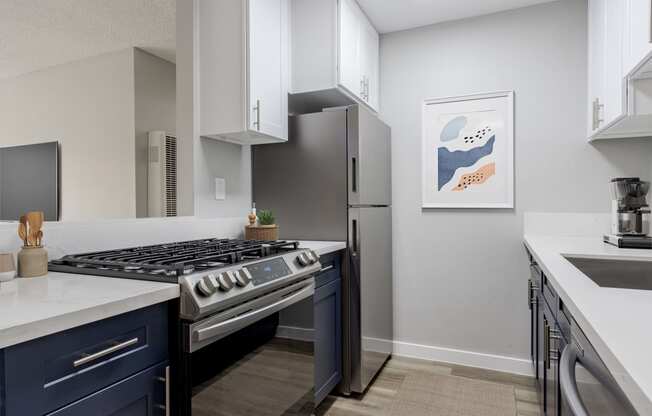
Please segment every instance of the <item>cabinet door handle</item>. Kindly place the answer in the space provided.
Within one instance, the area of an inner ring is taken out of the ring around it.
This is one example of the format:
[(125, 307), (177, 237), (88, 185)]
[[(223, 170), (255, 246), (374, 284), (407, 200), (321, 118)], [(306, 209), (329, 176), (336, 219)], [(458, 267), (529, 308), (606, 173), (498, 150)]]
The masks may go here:
[(601, 104), (599, 98), (596, 98), (593, 102), (593, 130), (597, 130), (600, 126), (603, 121), (604, 121), (601, 117), (601, 111), (604, 107), (604, 104)]
[(365, 94), (366, 96), (366, 100), (369, 101), (370, 97), (369, 92), (370, 94), (370, 90), (369, 86), (370, 84), (369, 82), (369, 78), (367, 77), (365, 77), (365, 86), (366, 90)]
[(320, 269), (319, 273), (323, 273), (327, 271), (331, 270), (335, 267), (333, 265), (329, 265)]
[(260, 100), (259, 98), (256, 102), (256, 106), (252, 109), (256, 112), (256, 121), (253, 123), (256, 128), (257, 131), (260, 131), (261, 125), (260, 126), (261, 114), (260, 116), (261, 110), (261, 105)]
[(126, 341), (100, 351), (96, 353), (85, 356), (73, 362), (73, 367), (78, 367), (89, 363), (108, 355), (119, 351), (129, 347), (138, 343), (139, 339), (137, 337)]
[(171, 389), (170, 372), (170, 366), (166, 366), (165, 371), (165, 416), (170, 416), (171, 414), (171, 406), (170, 393)]
[(159, 409), (165, 410), (164, 411), (165, 416), (171, 416), (170, 397), (170, 366), (166, 366), (165, 373), (164, 377), (159, 377), (155, 378), (160, 382), (163, 382), (165, 387), (165, 400), (164, 404), (155, 406)]

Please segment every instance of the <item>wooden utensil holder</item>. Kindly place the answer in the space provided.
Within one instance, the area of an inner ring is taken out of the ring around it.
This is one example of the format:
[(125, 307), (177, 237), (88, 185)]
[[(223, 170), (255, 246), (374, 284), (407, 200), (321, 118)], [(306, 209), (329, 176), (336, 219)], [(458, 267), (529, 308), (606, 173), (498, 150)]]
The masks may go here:
[(48, 273), (48, 255), (46, 250), (40, 246), (24, 246), (18, 254), (18, 273), (19, 277), (34, 277), (43, 276)]

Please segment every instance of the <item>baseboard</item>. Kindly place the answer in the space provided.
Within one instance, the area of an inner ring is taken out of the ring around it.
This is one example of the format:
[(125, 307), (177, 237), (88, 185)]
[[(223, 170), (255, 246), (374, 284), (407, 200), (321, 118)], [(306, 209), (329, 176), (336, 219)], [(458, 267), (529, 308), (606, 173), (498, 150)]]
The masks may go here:
[(474, 352), (441, 347), (423, 345), (397, 341), (393, 341), (393, 355), (426, 360), (486, 369), (527, 376), (534, 376), (530, 360), (497, 355)]
[[(385, 352), (391, 351), (393, 355), (430, 361), (486, 369), (520, 375), (534, 376), (531, 361), (524, 359), (441, 347), (424, 345), (412, 343), (371, 338), (364, 338), (363, 343), (366, 350)], [(305, 341), (314, 341), (314, 329), (280, 326), (277, 329), (277, 337)]]
[(312, 342), (314, 339), (314, 329), (304, 328), (285, 326), (278, 326), (277, 329), (276, 336), (279, 338), (283, 338), (301, 341), (305, 341)]

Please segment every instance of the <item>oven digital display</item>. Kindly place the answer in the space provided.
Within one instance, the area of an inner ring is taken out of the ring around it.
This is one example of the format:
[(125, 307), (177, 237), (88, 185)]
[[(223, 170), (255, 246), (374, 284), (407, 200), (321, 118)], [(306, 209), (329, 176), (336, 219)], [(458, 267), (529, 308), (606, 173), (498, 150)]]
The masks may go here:
[(253, 279), (253, 285), (257, 286), (277, 279), (291, 274), (291, 271), (282, 257), (275, 259), (246, 266)]

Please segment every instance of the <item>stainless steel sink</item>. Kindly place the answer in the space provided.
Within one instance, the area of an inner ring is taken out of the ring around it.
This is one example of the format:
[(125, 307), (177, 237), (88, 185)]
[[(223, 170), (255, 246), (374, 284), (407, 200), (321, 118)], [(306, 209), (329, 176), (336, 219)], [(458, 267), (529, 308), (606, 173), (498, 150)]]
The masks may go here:
[(567, 260), (588, 277), (601, 287), (646, 290), (652, 290), (652, 261), (626, 260), (619, 260), (588, 258), (580, 258), (569, 256), (564, 256)]

